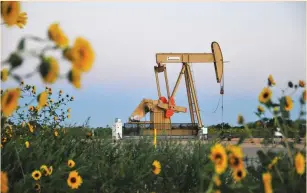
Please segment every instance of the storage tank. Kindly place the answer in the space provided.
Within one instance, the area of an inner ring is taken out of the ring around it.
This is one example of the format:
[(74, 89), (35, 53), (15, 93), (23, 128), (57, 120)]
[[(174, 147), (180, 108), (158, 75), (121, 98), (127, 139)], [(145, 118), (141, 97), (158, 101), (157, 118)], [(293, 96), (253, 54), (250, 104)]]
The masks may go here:
[(121, 119), (117, 118), (115, 118), (115, 122), (113, 123), (112, 130), (112, 139), (114, 140), (118, 140), (122, 138), (122, 124)]

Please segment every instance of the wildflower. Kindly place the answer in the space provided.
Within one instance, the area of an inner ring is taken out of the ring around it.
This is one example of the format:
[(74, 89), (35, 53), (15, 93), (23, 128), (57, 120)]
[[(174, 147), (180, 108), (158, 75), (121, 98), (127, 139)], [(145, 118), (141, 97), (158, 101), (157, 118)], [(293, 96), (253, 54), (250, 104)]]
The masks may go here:
[(268, 171), (267, 173), (263, 173), (262, 176), (262, 178), (264, 186), (264, 192), (267, 193), (273, 193), (272, 188), (272, 183), (271, 185), (272, 177), (271, 175)]
[(34, 188), (36, 191), (40, 191), (41, 187), (40, 184), (36, 183), (34, 187)]
[(73, 66), (83, 72), (88, 72), (92, 67), (92, 65), (94, 61), (94, 53), (90, 43), (88, 41), (81, 37), (78, 37), (75, 41), (73, 46), (71, 49), (71, 54)]
[(12, 26), (16, 24), (17, 22), (18, 17), (20, 12), (20, 2), (16, 1), (1, 1), (1, 15), (4, 21), (7, 26)]
[(18, 16), (16, 25), (20, 28), (22, 28), (26, 25), (28, 17), (27, 19), (27, 13), (23, 12), (18, 15)]
[(259, 113), (263, 113), (264, 112), (264, 108), (263, 107), (259, 105), (257, 109)]
[(80, 177), (78, 173), (75, 169), (73, 172), (72, 170), (69, 174), (67, 181), (68, 186), (72, 189), (78, 189), (78, 188), (82, 183), (83, 182), (81, 176)]
[(19, 97), (20, 97), (20, 89), (18, 88), (12, 88), (14, 89), (9, 89), (5, 91), (5, 92), (1, 97), (1, 111), (3, 112), (4, 116), (11, 116), (13, 112), (17, 109)]
[(274, 107), (273, 110), (273, 111), (276, 115), (279, 111), (279, 108), (278, 107)]
[(8, 184), (8, 180), (7, 173), (2, 171), (1, 172), (1, 193), (7, 193), (9, 189)]
[(68, 74), (68, 80), (73, 84), (75, 88), (81, 88), (81, 71), (78, 69), (74, 67), (73, 67), (71, 71)]
[(229, 163), (232, 168), (235, 169), (239, 168), (243, 166), (243, 160), (242, 162), (243, 154), (242, 149), (238, 146), (234, 146), (232, 145), (227, 148), (230, 152), (229, 157)]
[(306, 102), (306, 90), (304, 90), (303, 94), (303, 98)]
[(70, 113), (71, 111), (70, 107), (68, 110), (67, 108), (67, 112)]
[(2, 143), (6, 143), (7, 142), (7, 138), (6, 137), (2, 137), (1, 141)]
[(227, 166), (227, 156), (226, 152), (224, 148), (221, 144), (216, 144), (212, 147), (211, 148), (211, 152), (210, 159), (212, 160), (215, 165), (215, 170), (217, 174), (221, 174), (222, 173), (226, 170)]
[(54, 121), (58, 120), (58, 117), (56, 116), (54, 116)]
[(59, 92), (60, 96), (63, 92), (61, 89)]
[(29, 148), (30, 144), (27, 140), (25, 143), (26, 148)]
[(158, 175), (161, 171), (161, 165), (159, 161), (155, 160), (154, 161), (152, 164), (152, 172), (156, 175)]
[(53, 171), (53, 167), (51, 165), (48, 170), (48, 175), (51, 175)]
[(58, 63), (56, 59), (52, 57), (47, 57), (46, 59), (45, 57), (39, 67), (39, 70), (44, 82), (46, 83), (50, 83), (51, 84), (55, 82), (58, 76), (59, 71), (59, 67)]
[(239, 113), (237, 120), (238, 124), (244, 124), (244, 117), (240, 114)]
[(233, 179), (237, 182), (241, 181), (244, 177), (245, 179), (246, 173), (246, 169), (245, 171), (244, 167), (239, 167), (241, 168), (234, 169), (232, 173), (232, 175)]
[(299, 80), (299, 86), (303, 88), (305, 87), (305, 81), (301, 80)]
[(293, 88), (293, 84), (290, 80), (288, 83), (288, 86), (291, 88)]
[(33, 127), (34, 128), (30, 123), (27, 123), (28, 127), (30, 132), (33, 133), (34, 131)]
[(272, 75), (269, 75), (268, 80), (268, 86), (270, 86), (275, 85), (275, 82)]
[(62, 30), (59, 25), (59, 23), (54, 23), (50, 25), (48, 31), (48, 35), (50, 40), (54, 41), (57, 46), (62, 48), (68, 46), (68, 44), (69, 42), (67, 37)]
[(30, 106), (29, 109), (29, 111), (33, 111), (34, 110), (34, 106)]
[(8, 70), (9, 69), (5, 68), (1, 71), (1, 79), (4, 83), (8, 78)]
[(277, 164), (277, 162), (279, 159), (279, 157), (274, 157), (274, 158), (270, 164), (269, 164), (268, 168), (271, 169), (272, 169), (273, 166)]
[(73, 168), (75, 166), (75, 162), (74, 161), (70, 159), (69, 161), (68, 159), (68, 166), (69, 168)]
[(215, 190), (214, 193), (221, 193), (221, 191), (219, 190)]
[(37, 96), (38, 106), (37, 105), (38, 109), (42, 108), (47, 102), (48, 98), (48, 93), (45, 91), (41, 93)]
[(40, 171), (36, 170), (32, 172), (32, 176), (35, 181), (36, 179), (36, 181), (40, 179), (42, 175)]
[(56, 138), (58, 135), (58, 131), (55, 131), (54, 134)]
[(71, 98), (71, 101), (75, 100), (74, 99), (73, 95)]
[(264, 104), (268, 102), (268, 100), (269, 102), (272, 96), (272, 90), (271, 92), (270, 88), (267, 87), (263, 89), (260, 94), (258, 98), (260, 103), (264, 103)]
[(300, 175), (302, 175), (305, 171), (305, 160), (304, 156), (300, 153), (297, 153), (295, 157), (295, 166), (296, 172)]
[(221, 185), (221, 181), (218, 175), (215, 175), (213, 180), (216, 186), (220, 186)]
[(293, 107), (293, 102), (290, 96), (286, 96), (285, 99), (285, 110), (287, 111), (291, 111)]
[(20, 85), (23, 86), (24, 85), (24, 81), (21, 81)]
[(46, 165), (42, 165), (40, 168), (41, 171), (43, 175), (47, 176), (49, 171), (48, 167)]
[(69, 115), (68, 113), (67, 118), (70, 119), (70, 114)]

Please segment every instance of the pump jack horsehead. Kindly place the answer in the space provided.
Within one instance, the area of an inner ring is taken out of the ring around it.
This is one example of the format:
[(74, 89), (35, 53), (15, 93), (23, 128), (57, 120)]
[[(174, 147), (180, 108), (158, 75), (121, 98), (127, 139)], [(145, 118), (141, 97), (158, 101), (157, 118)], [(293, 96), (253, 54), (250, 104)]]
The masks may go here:
[[(194, 79), (192, 75), (191, 64), (194, 63), (213, 63), (215, 68), (216, 80), (221, 86), (221, 90), (220, 94), (224, 95), (223, 84), (223, 67), (224, 63), (222, 53), (219, 44), (216, 42), (212, 42), (211, 47), (212, 53), (156, 53), (156, 60), (157, 66), (154, 66), (158, 95), (158, 100), (147, 99), (143, 99), (136, 109), (131, 115), (129, 119), (129, 123), (135, 123), (139, 124), (144, 123), (149, 123), (154, 125), (157, 130), (162, 129), (167, 132), (167, 135), (197, 135), (199, 129), (203, 128), (203, 125), (200, 114), (200, 110), (196, 94), (196, 89), (194, 83)], [(182, 77), (184, 75), (189, 107), (189, 111), (192, 125), (197, 125), (197, 128), (193, 130), (188, 128), (184, 129), (172, 129), (171, 118), (175, 113), (187, 113), (187, 108), (175, 105), (175, 96)], [(175, 63), (183, 65), (173, 90), (172, 93), (170, 91), (167, 74), (166, 64), (175, 64)], [(164, 73), (165, 82), (166, 84), (167, 98), (161, 95), (160, 85), (158, 77), (159, 73)], [(139, 121), (150, 111), (150, 122)], [(154, 130), (147, 130), (144, 134), (152, 135)]]

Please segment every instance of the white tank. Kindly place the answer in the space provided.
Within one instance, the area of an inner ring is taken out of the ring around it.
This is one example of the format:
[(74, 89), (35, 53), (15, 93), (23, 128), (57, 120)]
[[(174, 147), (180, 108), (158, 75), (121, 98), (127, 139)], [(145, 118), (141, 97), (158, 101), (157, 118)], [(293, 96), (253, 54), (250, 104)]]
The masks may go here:
[(116, 118), (115, 121), (115, 123), (113, 123), (112, 128), (112, 139), (114, 140), (118, 140), (122, 138), (122, 123), (120, 119)]

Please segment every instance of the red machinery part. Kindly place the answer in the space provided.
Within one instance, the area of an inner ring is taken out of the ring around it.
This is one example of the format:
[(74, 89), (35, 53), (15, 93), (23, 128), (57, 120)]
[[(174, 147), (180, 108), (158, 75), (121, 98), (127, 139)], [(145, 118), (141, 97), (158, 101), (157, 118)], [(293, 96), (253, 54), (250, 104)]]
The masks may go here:
[(167, 104), (168, 102), (166, 98), (162, 96), (162, 97), (159, 98), (159, 101), (160, 99), (163, 103)]
[(175, 106), (175, 101), (173, 97), (170, 97), (170, 104), (174, 106)]
[(170, 118), (174, 113), (174, 111), (170, 109), (166, 110), (166, 113), (165, 114), (166, 118)]

